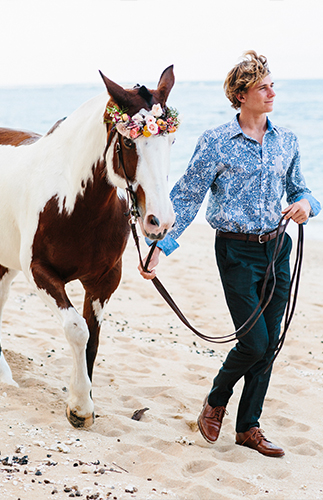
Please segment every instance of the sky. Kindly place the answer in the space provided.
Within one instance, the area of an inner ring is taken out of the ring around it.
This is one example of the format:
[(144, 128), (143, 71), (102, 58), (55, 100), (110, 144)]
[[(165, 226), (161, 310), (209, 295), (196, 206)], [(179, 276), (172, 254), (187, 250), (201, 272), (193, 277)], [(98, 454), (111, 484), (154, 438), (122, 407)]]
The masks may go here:
[(227, 73), (240, 59), (244, 51), (252, 49), (268, 58), (271, 71), (275, 79), (323, 79), (322, 38), (323, 0), (0, 0), (0, 87), (27, 85), (51, 85), (71, 83), (100, 83), (99, 69), (111, 79), (119, 83), (157, 82), (162, 71), (173, 63), (177, 81), (224, 80)]

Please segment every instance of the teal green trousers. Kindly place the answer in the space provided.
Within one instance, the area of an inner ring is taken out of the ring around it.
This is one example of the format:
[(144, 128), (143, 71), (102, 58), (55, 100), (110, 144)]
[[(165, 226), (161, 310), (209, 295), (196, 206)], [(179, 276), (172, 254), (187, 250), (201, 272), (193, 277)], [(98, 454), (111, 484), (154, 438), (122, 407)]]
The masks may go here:
[[(276, 284), (273, 297), (265, 310), (249, 333), (242, 337), (230, 351), (218, 374), (214, 379), (208, 401), (211, 406), (226, 406), (233, 392), (234, 385), (244, 376), (244, 385), (238, 409), (236, 423), (236, 432), (245, 432), (252, 427), (259, 427), (259, 421), (272, 370), (265, 371), (273, 358), (275, 349), (280, 335), (281, 323), (287, 302), (290, 282), (290, 268), (289, 261), (292, 243), (289, 235), (285, 234), (283, 245), (275, 264)], [(217, 237), (215, 246), (217, 262), (227, 303), (235, 328), (238, 329), (248, 318), (257, 306), (266, 270), (272, 258), (275, 246), (275, 240), (264, 243), (242, 241)], [(266, 290), (265, 301), (273, 286), (273, 277), (271, 274)]]

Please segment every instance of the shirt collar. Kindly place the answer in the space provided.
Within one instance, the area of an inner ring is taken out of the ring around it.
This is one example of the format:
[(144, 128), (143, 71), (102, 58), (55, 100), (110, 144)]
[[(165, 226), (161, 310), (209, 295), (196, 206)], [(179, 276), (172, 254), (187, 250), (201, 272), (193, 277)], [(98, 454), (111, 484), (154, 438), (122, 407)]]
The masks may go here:
[[(240, 126), (238, 118), (239, 117), (239, 113), (238, 113), (229, 124), (229, 137), (230, 139), (236, 136), (241, 135), (245, 135)], [(277, 133), (278, 133), (278, 130), (276, 126), (272, 123), (268, 117), (267, 118), (267, 129), (266, 133), (269, 133), (273, 131)]]

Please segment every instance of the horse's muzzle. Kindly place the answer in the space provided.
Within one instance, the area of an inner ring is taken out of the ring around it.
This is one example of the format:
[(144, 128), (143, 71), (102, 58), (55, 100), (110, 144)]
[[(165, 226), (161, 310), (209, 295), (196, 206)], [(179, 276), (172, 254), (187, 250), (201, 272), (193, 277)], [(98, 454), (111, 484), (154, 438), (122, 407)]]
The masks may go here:
[(167, 233), (167, 229), (164, 229), (164, 230), (156, 234), (154, 233), (148, 233), (145, 229), (144, 233), (146, 237), (153, 241), (157, 240), (157, 241), (161, 240), (165, 237)]

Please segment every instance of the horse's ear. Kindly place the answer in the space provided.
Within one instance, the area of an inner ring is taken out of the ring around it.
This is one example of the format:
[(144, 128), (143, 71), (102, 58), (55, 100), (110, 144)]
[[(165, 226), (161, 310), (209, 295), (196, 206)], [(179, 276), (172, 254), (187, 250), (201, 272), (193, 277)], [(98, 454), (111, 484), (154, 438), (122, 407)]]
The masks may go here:
[(99, 72), (104, 82), (106, 87), (109, 94), (120, 107), (125, 107), (127, 106), (129, 101), (129, 97), (127, 91), (122, 87), (106, 77), (99, 69)]
[(165, 106), (168, 96), (175, 82), (175, 78), (173, 69), (173, 65), (172, 65), (165, 69), (160, 78), (158, 83), (157, 92), (159, 96), (159, 101), (162, 107)]

